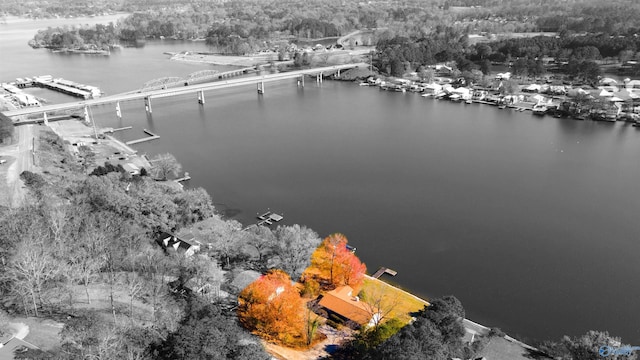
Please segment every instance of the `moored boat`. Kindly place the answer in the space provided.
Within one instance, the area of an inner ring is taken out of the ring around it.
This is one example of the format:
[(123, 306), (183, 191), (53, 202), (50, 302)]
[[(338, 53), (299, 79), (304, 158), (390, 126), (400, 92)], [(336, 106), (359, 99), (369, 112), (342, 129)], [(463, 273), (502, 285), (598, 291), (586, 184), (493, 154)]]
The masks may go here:
[(547, 111), (547, 107), (543, 105), (539, 104), (536, 104), (532, 109), (533, 114), (536, 115), (540, 116), (544, 115)]

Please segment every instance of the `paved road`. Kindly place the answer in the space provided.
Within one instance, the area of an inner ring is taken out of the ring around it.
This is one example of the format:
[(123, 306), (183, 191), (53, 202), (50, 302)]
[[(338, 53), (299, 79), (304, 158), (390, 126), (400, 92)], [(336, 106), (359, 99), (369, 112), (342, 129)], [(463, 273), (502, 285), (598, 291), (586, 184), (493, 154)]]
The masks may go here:
[(10, 204), (12, 207), (16, 207), (20, 205), (24, 197), (25, 191), (23, 187), (23, 183), (19, 176), (24, 170), (32, 171), (33, 167), (33, 161), (32, 146), (34, 142), (34, 135), (35, 125), (24, 125), (15, 127), (16, 134), (18, 141), (13, 150), (11, 155), (16, 157), (16, 159), (8, 169), (7, 180), (8, 185), (11, 190), (10, 197)]

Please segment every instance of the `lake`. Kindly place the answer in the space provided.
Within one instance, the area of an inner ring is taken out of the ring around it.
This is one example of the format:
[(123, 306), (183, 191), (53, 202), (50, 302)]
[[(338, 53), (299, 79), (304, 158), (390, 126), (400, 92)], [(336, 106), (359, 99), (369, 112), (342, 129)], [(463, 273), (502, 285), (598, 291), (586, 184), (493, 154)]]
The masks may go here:
[[(253, 86), (206, 93), (206, 105), (198, 106), (196, 96), (155, 99), (152, 116), (146, 116), (142, 102), (122, 103), (123, 120), (116, 119), (114, 107), (93, 107), (92, 112), (99, 126), (135, 126), (120, 136), (126, 140), (140, 138), (144, 127), (160, 135), (161, 139), (136, 146), (143, 154), (173, 153), (193, 178), (188, 185), (205, 187), (219, 210), (246, 224), (254, 222), (256, 213), (271, 209), (284, 214), (286, 224), (305, 224), (323, 237), (335, 231), (344, 233), (372, 274), (380, 265), (399, 271), (393, 282), (428, 299), (452, 293), (461, 300), (470, 319), (520, 337), (557, 340), (563, 335), (577, 336), (591, 330), (606, 330), (635, 346), (640, 340), (640, 287), (636, 285), (640, 274), (640, 222), (640, 198), (635, 190), (640, 178), (640, 132), (630, 125), (540, 117), (484, 105), (470, 105), (425, 99), (412, 93), (392, 93), (348, 83), (325, 81), (321, 86), (307, 78), (306, 87), (297, 88), (294, 80), (266, 84), (266, 93), (260, 97)], [(109, 56), (63, 55), (29, 48), (26, 43), (37, 28), (49, 26), (53, 20), (0, 25), (0, 82), (45, 73), (100, 87), (108, 94), (132, 90), (153, 79), (171, 76), (185, 77), (192, 72), (220, 67), (169, 61), (165, 51), (208, 50), (203, 42), (150, 41), (142, 48), (125, 48)], [(38, 95), (59, 102), (74, 99), (46, 92)]]

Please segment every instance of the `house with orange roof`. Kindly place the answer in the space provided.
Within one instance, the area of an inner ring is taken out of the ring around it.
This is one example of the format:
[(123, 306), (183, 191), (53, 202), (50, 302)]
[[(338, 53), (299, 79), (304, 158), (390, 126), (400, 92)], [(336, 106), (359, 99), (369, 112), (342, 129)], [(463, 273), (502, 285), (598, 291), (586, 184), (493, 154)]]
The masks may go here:
[(373, 306), (361, 300), (350, 286), (342, 286), (326, 293), (320, 300), (318, 304), (328, 311), (328, 313), (336, 316), (345, 321), (351, 321), (361, 326), (372, 326), (379, 322), (381, 317), (380, 311)]

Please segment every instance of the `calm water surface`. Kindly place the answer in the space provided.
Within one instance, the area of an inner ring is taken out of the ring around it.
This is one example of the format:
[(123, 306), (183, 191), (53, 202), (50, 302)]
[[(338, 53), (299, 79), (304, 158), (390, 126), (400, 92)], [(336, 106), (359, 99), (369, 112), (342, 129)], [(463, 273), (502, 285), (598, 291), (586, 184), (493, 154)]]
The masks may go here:
[[(254, 221), (255, 214), (268, 208), (284, 212), (286, 222), (305, 224), (324, 236), (334, 231), (346, 234), (372, 272), (383, 265), (399, 271), (393, 281), (427, 298), (453, 294), (464, 303), (469, 319), (529, 338), (559, 339), (563, 335), (578, 335), (592, 329), (606, 330), (633, 345), (640, 344), (639, 232), (640, 199), (636, 190), (640, 175), (640, 133), (632, 126), (540, 117), (485, 106), (457, 104), (328, 81), (320, 86), (309, 80), (303, 90), (288, 81), (267, 85), (265, 96), (258, 96), (253, 86), (206, 93), (207, 105), (198, 106), (195, 96), (154, 99), (152, 116), (147, 116), (140, 101), (122, 104), (124, 120), (118, 121), (111, 106), (92, 109), (100, 126), (133, 125), (134, 129), (121, 135), (126, 140), (141, 137), (143, 128), (153, 129), (162, 139), (138, 146), (139, 151), (149, 153), (172, 152), (194, 178), (189, 185), (206, 187), (217, 206), (245, 224)], [(46, 73), (99, 86), (110, 94), (134, 89), (150, 79), (166, 76), (183, 76), (208, 66), (170, 62), (161, 52), (204, 49), (202, 43), (151, 42), (141, 49), (124, 49), (112, 57), (64, 56), (27, 48), (28, 34), (22, 41), (0, 41), (0, 80)], [(14, 24), (0, 27), (6, 33)]]

